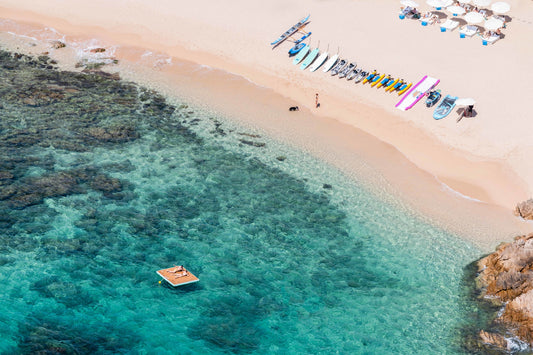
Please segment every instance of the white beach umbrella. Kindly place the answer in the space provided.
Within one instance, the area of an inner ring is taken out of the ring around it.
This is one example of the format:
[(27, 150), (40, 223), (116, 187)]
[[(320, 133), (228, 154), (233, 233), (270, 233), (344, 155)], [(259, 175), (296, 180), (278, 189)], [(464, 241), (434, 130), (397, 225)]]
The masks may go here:
[(473, 0), (473, 4), (479, 7), (486, 7), (491, 4), (491, 0)]
[(449, 6), (454, 2), (451, 0), (428, 0), (426, 3), (430, 6), (438, 9)]
[(464, 14), (466, 12), (465, 9), (459, 6), (449, 6), (445, 9), (450, 12), (455, 16)]
[(477, 102), (472, 98), (463, 98), (456, 100), (456, 105), (459, 106), (468, 106), (473, 105)]
[(475, 12), (469, 12), (464, 16), (464, 20), (470, 24), (476, 24), (480, 23), (484, 21), (484, 17), (482, 14)]
[(419, 7), (419, 4), (412, 0), (403, 0), (399, 2), (406, 7), (410, 7), (415, 8)]
[(463, 4), (467, 4), (471, 2), (471, 0), (459, 0), (457, 1)]
[(504, 2), (496, 2), (491, 5), (491, 10), (496, 13), (502, 14), (507, 12), (510, 10), (510, 6), (508, 3)]
[(491, 31), (496, 30), (503, 27), (503, 23), (504, 24), (502, 20), (494, 18), (491, 18), (486, 21), (485, 22), (483, 27), (487, 30)]

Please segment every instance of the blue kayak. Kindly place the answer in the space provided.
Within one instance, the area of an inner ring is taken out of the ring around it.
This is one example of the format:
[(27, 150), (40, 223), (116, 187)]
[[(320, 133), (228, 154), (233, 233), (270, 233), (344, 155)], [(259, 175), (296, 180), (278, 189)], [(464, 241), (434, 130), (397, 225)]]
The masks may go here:
[(297, 43), (299, 44), (295, 44), (288, 52), (289, 56), (292, 56), (297, 54), (300, 50), (304, 48), (305, 44), (306, 43)]

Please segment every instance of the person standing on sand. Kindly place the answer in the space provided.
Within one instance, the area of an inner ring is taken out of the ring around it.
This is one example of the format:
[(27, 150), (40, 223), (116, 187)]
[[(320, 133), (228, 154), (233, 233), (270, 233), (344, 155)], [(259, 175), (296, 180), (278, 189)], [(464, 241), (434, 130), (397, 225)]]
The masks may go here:
[(320, 105), (318, 101), (318, 93), (316, 93), (315, 98), (315, 104), (316, 108), (320, 107)]

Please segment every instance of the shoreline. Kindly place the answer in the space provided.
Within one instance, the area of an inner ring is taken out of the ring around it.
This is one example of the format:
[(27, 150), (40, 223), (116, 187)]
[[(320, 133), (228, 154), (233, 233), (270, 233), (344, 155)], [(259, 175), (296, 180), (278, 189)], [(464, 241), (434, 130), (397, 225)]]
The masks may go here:
[[(521, 202), (515, 197), (526, 193), (527, 188), (517, 175), (510, 174), (504, 161), (484, 161), (478, 157), (461, 153), (437, 142), (432, 142), (432, 137), (407, 122), (394, 122), (394, 130), (406, 130), (405, 137), (416, 137), (416, 143), (404, 138), (407, 151), (423, 148), (425, 153), (415, 160), (387, 139), (393, 133), (387, 124), (396, 118), (384, 109), (371, 105), (362, 98), (351, 98), (356, 102), (350, 104), (342, 94), (338, 97), (321, 93), (320, 101), (329, 107), (334, 106), (338, 108), (323, 110), (310, 109), (303, 104), (305, 97), (314, 98), (314, 89), (307, 87), (299, 88), (287, 81), (271, 89), (271, 82), (279, 81), (279, 77), (263, 74), (235, 64), (229, 65), (227, 60), (214, 54), (194, 52), (183, 48), (174, 47), (172, 53), (180, 52), (180, 62), (173, 61), (174, 65), (163, 64), (157, 70), (139, 62), (144, 49), (128, 47), (130, 41), (120, 35), (102, 36), (103, 29), (96, 27), (79, 27), (73, 34), (90, 33), (118, 46), (116, 53), (121, 74), (126, 74), (128, 65), (132, 70), (123, 78), (153, 87), (168, 95), (180, 90), (184, 96), (210, 102), (209, 106), (242, 124), (256, 127), (279, 140), (331, 164), (350, 176), (355, 176), (390, 193), (396, 193), (410, 206), (441, 227), (457, 233), (481, 246), (485, 250), (490, 250), (499, 242), (531, 230), (533, 226), (513, 216), (509, 205)], [(455, 175), (447, 176), (426, 170), (426, 165), (436, 165), (436, 156), (440, 158), (441, 172), (453, 167), (458, 170)], [(296, 115), (286, 110), (295, 101), (303, 108)], [(47, 23), (67, 35), (72, 36), (60, 22)], [(377, 116), (388, 122), (371, 127), (367, 127)], [(362, 117), (361, 127), (354, 126), (349, 117)], [(18, 13), (32, 23), (32, 14)], [(382, 181), (374, 182), (375, 173), (382, 174)], [(165, 48), (147, 48), (166, 54)], [(279, 90), (279, 86), (288, 86), (287, 91)], [(62, 48), (51, 53), (61, 55)], [(481, 185), (472, 183), (484, 179)], [(473, 201), (468, 198), (485, 201), (484, 203)]]

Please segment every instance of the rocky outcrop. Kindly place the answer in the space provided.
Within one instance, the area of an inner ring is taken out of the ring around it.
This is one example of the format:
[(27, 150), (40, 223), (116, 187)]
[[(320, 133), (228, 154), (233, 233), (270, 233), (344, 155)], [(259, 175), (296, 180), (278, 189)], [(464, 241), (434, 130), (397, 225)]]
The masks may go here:
[[(478, 263), (479, 273), (476, 281), (483, 297), (494, 302), (499, 302), (504, 308), (495, 320), (495, 324), (502, 325), (506, 328), (508, 333), (506, 338), (516, 337), (533, 348), (533, 234), (517, 237), (514, 242), (500, 245), (495, 252), (482, 259)], [(482, 341), (495, 347), (509, 350), (510, 345), (503, 336), (481, 330), (480, 337)]]
[(524, 218), (524, 219), (533, 220), (533, 199), (529, 199), (529, 200), (519, 203), (516, 207), (514, 213), (517, 216)]
[[(483, 345), (484, 344), (486, 344), (496, 348), (505, 349), (509, 348), (508, 347), (508, 343), (504, 336), (500, 334), (488, 332), (483, 330), (481, 330), (479, 334), (480, 339)], [(482, 345), (480, 346), (482, 349)]]

